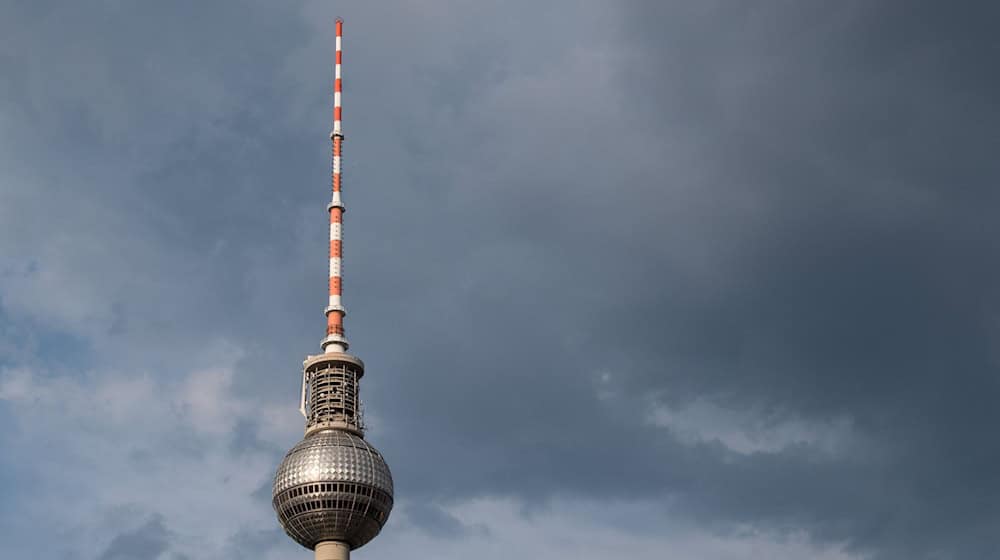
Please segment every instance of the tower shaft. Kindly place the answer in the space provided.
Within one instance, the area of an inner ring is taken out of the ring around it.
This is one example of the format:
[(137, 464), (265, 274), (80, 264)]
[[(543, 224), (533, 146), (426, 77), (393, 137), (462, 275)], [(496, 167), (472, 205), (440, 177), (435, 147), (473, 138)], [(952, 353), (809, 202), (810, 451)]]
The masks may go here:
[(317, 545), (315, 549), (315, 560), (349, 560), (350, 554), (350, 547), (345, 543), (333, 541), (325, 541)]

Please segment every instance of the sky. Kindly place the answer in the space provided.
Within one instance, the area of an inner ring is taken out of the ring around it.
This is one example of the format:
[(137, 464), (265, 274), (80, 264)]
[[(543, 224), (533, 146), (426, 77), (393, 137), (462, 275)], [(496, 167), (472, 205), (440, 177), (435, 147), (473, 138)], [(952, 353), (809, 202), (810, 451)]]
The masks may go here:
[(0, 512), (0, 549), (5, 557), (98, 560), (296, 559), (311, 556), (282, 533), (269, 503), (273, 470), (303, 432), (297, 405), (301, 359), (318, 351), (324, 328), (334, 17), (344, 17), (345, 302), (351, 350), (367, 363), (362, 389), (370, 440), (393, 468), (397, 503), (383, 532), (356, 558), (773, 560), (956, 560), (1000, 557), (1000, 442), (992, 434), (1000, 419), (1000, 182), (996, 9), (984, 2), (641, 1), (460, 2), (456, 0), (91, 2), (0, 0)]

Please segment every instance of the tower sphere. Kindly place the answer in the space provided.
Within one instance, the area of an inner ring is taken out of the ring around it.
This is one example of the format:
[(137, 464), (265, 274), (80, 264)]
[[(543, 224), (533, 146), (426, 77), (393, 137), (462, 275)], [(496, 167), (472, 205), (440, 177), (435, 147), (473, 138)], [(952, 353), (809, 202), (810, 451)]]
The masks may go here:
[(301, 545), (311, 549), (321, 542), (328, 541), (346, 542), (353, 550), (375, 538), (387, 520), (393, 504), (393, 483), (389, 468), (378, 451), (361, 437), (343, 430), (325, 430), (308, 435), (288, 452), (276, 472), (273, 485), (272, 504), (286, 533)]

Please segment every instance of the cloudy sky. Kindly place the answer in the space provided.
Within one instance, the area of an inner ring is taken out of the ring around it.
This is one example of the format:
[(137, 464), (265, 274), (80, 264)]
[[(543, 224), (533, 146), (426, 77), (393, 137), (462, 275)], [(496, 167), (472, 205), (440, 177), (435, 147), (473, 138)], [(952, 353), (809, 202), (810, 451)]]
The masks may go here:
[(333, 18), (345, 17), (345, 296), (352, 349), (368, 363), (363, 388), (372, 442), (384, 452), (397, 480), (397, 505), (381, 537), (355, 554), (357, 558), (783, 560), (985, 559), (1000, 556), (1000, 442), (1000, 188), (996, 12), (898, 1), (626, 2), (290, 1), (48, 2), (0, 0), (0, 545), (3, 557), (103, 560), (293, 559), (310, 557), (279, 530), (268, 500), (273, 469), (303, 429), (297, 406), (300, 360), (318, 349), (324, 326)]

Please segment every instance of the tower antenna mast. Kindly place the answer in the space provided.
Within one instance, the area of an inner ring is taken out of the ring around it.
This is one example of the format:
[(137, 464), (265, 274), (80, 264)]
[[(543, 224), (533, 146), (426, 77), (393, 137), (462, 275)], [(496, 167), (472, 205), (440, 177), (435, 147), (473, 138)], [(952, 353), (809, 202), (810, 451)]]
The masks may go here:
[(329, 300), (325, 311), (327, 320), (326, 338), (322, 341), (323, 352), (346, 352), (348, 345), (344, 330), (343, 321), (346, 311), (342, 303), (342, 227), (343, 216), (346, 209), (341, 198), (342, 176), (342, 152), (344, 138), (342, 124), (342, 54), (343, 20), (338, 18), (336, 22), (336, 39), (333, 96), (333, 128), (330, 134), (332, 145), (332, 197), (328, 207), (330, 223), (329, 248)]

